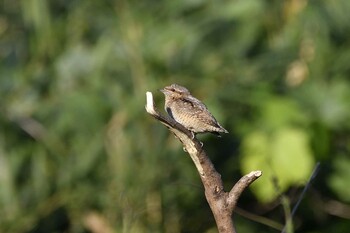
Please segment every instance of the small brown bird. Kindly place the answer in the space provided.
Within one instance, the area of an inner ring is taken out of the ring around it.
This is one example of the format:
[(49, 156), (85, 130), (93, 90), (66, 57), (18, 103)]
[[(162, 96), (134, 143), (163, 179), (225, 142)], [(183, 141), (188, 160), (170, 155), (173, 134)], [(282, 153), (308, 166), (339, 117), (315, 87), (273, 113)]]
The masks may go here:
[(214, 117), (208, 110), (206, 106), (199, 100), (192, 96), (190, 92), (184, 87), (176, 84), (173, 84), (160, 90), (165, 96), (165, 111), (176, 121), (195, 134), (209, 132), (220, 136), (219, 132), (220, 133), (228, 133), (228, 131), (221, 126)]

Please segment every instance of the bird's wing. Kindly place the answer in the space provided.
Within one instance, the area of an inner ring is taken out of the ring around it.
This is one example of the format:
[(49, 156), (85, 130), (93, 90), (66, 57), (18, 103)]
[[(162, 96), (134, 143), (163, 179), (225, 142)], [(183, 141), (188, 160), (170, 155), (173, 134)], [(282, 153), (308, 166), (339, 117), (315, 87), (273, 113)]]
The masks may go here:
[(219, 124), (215, 118), (209, 111), (205, 104), (203, 103), (199, 100), (192, 96), (188, 96), (183, 98), (183, 101), (191, 106), (193, 115), (207, 124), (221, 129), (222, 131), (223, 132), (228, 133), (228, 131)]
[(186, 103), (190, 105), (191, 105), (192, 111), (191, 111), (193, 115), (194, 115), (198, 118), (205, 120), (209, 124), (217, 127), (221, 127), (218, 124), (216, 119), (215, 118), (209, 111), (205, 104), (203, 103), (199, 100), (194, 97), (190, 96), (188, 97), (183, 97), (182, 100)]
[(205, 104), (203, 103), (199, 100), (192, 96), (186, 96), (188, 97), (183, 97), (182, 99), (185, 103), (189, 104), (193, 108), (194, 112), (201, 111), (205, 112), (209, 112)]

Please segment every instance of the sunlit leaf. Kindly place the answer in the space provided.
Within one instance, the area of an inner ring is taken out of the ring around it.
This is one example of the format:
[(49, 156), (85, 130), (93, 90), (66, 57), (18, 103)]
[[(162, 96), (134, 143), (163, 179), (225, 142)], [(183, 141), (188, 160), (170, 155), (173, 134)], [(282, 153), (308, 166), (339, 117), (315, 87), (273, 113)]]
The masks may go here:
[(252, 185), (255, 194), (261, 201), (266, 202), (274, 200), (279, 194), (288, 188), (293, 185), (299, 185), (305, 183), (310, 175), (314, 163), (311, 151), (309, 147), (307, 135), (304, 131), (291, 128), (283, 128), (269, 135), (263, 132), (253, 132), (244, 139), (242, 147), (241, 167), (243, 173), (247, 173), (253, 170), (262, 170), (264, 176), (260, 180)]

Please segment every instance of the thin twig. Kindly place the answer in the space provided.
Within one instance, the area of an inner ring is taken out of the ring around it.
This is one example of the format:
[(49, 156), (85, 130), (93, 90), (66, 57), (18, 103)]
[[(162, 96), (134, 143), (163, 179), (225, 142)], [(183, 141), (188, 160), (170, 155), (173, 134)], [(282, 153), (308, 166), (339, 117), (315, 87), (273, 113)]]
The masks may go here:
[[(297, 202), (293, 208), (290, 215), (290, 220), (292, 220), (300, 204), (306, 193), (306, 192), (310, 186), (312, 181), (317, 175), (319, 170), (320, 162), (317, 162), (310, 177), (303, 190), (300, 196), (299, 197)], [(285, 226), (282, 231), (282, 233), (285, 233), (286, 229), (286, 226)]]

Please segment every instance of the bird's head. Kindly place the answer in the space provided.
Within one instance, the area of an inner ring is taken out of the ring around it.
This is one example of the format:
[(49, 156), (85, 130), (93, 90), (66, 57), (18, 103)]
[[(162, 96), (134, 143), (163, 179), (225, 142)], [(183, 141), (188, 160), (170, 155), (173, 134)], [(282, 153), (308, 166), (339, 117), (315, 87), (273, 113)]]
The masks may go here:
[(166, 97), (169, 97), (178, 98), (190, 95), (190, 92), (184, 87), (177, 84), (173, 84), (165, 87), (159, 91), (163, 92)]

